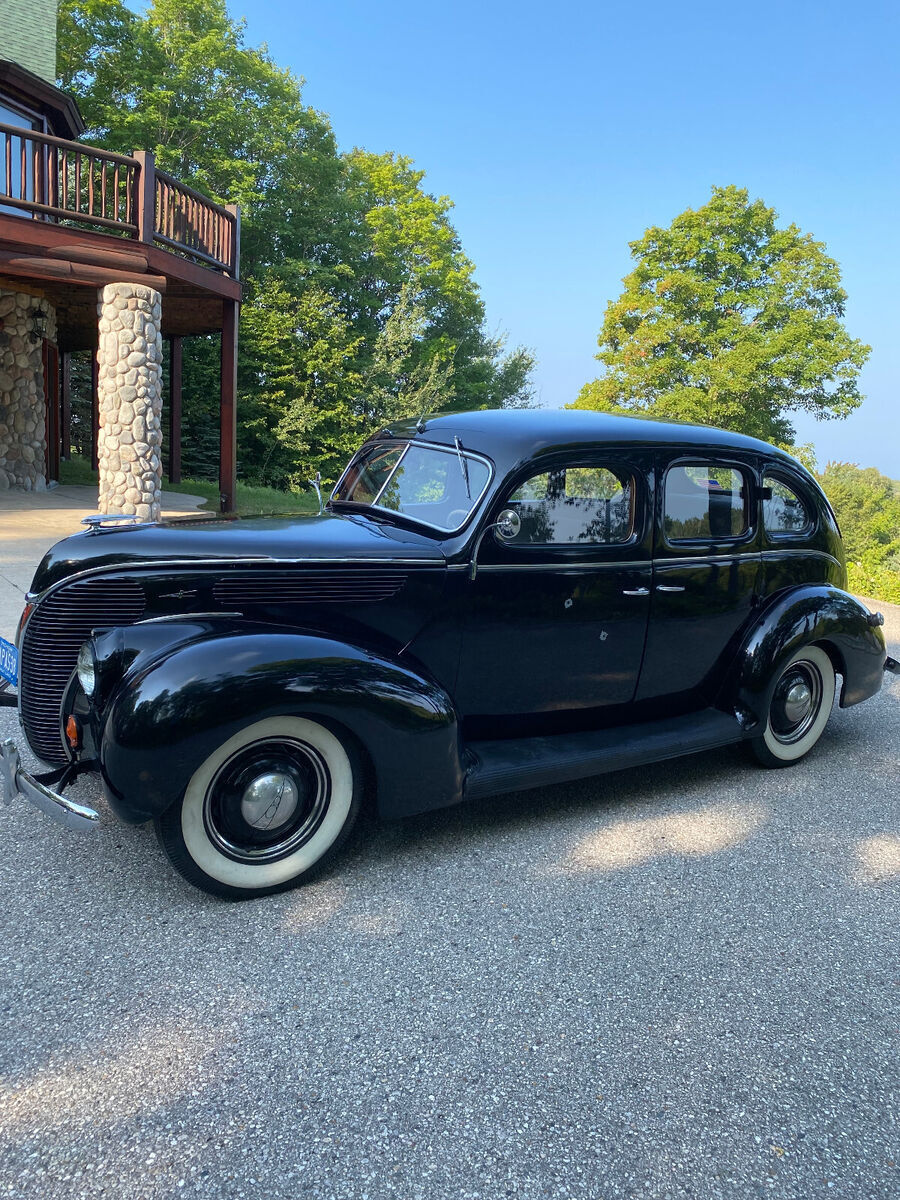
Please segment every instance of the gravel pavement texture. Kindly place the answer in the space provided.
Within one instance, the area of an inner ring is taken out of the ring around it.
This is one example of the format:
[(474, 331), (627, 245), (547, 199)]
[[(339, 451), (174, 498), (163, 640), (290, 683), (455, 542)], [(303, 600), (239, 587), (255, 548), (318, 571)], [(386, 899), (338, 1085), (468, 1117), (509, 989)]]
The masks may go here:
[[(501, 798), (387, 825), (365, 822), (326, 878), (294, 892), (243, 904), (216, 901), (189, 888), (168, 866), (150, 829), (117, 825), (92, 784), (81, 781), (72, 794), (104, 808), (100, 832), (79, 836), (57, 827), (21, 801), (0, 812), (3, 864), (0, 886), (0, 1198), (151, 1200), (174, 1197), (442, 1200), (446, 1198), (836, 1198), (882, 1200), (900, 1194), (897, 1088), (900, 682), (897, 678), (874, 700), (834, 715), (817, 750), (794, 769), (766, 772), (732, 749), (581, 783)], [(900, 609), (883, 605), (894, 655), (900, 656)], [(14, 711), (0, 709), (0, 736), (18, 736)]]

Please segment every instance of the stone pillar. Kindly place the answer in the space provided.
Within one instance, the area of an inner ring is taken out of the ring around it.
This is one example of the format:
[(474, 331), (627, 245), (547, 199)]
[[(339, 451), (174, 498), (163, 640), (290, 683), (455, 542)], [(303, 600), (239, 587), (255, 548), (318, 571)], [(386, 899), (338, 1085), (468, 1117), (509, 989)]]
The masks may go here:
[(41, 339), (34, 340), (33, 312), (38, 309), (45, 317), (45, 337), (54, 344), (56, 337), (55, 310), (48, 302), (33, 295), (0, 289), (0, 489), (44, 490), (46, 483), (46, 414)]
[(161, 294), (140, 284), (116, 283), (103, 287), (98, 303), (99, 325), (98, 367), (99, 371), (99, 428), (98, 432), (99, 506), (100, 513), (128, 513), (145, 520), (157, 520), (160, 514), (162, 373)]

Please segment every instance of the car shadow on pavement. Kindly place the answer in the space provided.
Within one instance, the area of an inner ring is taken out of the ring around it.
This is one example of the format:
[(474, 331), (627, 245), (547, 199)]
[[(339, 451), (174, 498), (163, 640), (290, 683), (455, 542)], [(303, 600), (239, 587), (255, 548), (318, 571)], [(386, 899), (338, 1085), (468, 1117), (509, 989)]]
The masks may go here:
[[(819, 746), (804, 762), (785, 770), (767, 771), (753, 763), (745, 746), (732, 746), (575, 782), (467, 802), (394, 821), (381, 821), (367, 805), (342, 851), (321, 876), (314, 876), (310, 883), (330, 878), (365, 890), (368, 871), (380, 875), (416, 861), (433, 864), (449, 856), (473, 854), (496, 858), (508, 841), (523, 834), (537, 846), (530, 870), (549, 870), (558, 865), (581, 839), (616, 823), (668, 819), (697, 810), (706, 826), (715, 821), (735, 823), (725, 809), (755, 804), (771, 807), (771, 820), (785, 820), (778, 802), (794, 794), (817, 794), (814, 810), (849, 834), (855, 826), (854, 808), (824, 803), (816, 782), (822, 772), (836, 778), (879, 760), (881, 753), (890, 771), (894, 754), (890, 740), (875, 749), (855, 727), (862, 710), (836, 711)], [(213, 910), (232, 905), (195, 890), (172, 871), (156, 841), (151, 824), (131, 828), (118, 823), (106, 809), (99, 836), (75, 843), (89, 852), (93, 873), (104, 872), (146, 892), (145, 899), (152, 908), (172, 904)], [(857, 832), (861, 838), (878, 835), (861, 819)], [(717, 852), (715, 839), (700, 831), (710, 853)], [(305, 883), (292, 893), (300, 902), (311, 886)], [(272, 906), (272, 896), (246, 903)], [(72, 836), (53, 828), (53, 836), (68, 840)], [(692, 853), (682, 833), (681, 852)], [(720, 850), (729, 848), (728, 837), (722, 834)], [(893, 699), (882, 695), (882, 708)], [(95, 790), (89, 802), (99, 803)], [(71, 792), (78, 799), (79, 784)]]

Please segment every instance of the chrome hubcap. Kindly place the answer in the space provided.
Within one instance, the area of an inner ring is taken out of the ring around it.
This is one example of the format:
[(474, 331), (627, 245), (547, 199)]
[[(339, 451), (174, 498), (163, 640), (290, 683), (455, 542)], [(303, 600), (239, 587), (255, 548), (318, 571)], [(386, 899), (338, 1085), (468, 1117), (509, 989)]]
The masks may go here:
[(241, 812), (244, 819), (250, 826), (262, 830), (271, 830), (283, 824), (291, 818), (296, 810), (299, 799), (299, 792), (296, 784), (288, 775), (276, 772), (268, 772), (254, 778), (245, 789), (241, 801)]
[(203, 803), (204, 827), (211, 841), (221, 853), (237, 861), (255, 863), (272, 862), (293, 853), (313, 837), (325, 817), (331, 797), (331, 779), (325, 760), (315, 747), (298, 739), (278, 737), (258, 741), (239, 750), (219, 768), (209, 785)]
[(804, 682), (797, 682), (787, 692), (784, 703), (784, 710), (787, 720), (792, 723), (800, 722), (809, 710), (812, 698), (812, 694), (809, 687)]
[(801, 740), (809, 731), (817, 719), (822, 702), (823, 688), (822, 678), (816, 665), (808, 661), (802, 660), (792, 664), (779, 681), (773, 697), (770, 715), (770, 726), (775, 738), (784, 744), (793, 744)]

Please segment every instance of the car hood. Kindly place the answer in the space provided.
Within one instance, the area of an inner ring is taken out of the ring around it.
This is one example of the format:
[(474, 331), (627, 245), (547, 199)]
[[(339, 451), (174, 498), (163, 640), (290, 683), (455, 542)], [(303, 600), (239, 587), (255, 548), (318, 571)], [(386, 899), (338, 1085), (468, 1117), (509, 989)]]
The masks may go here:
[(152, 525), (111, 526), (70, 536), (52, 547), (38, 566), (31, 589), (36, 594), (69, 576), (94, 568), (188, 561), (234, 563), (250, 560), (333, 562), (387, 562), (400, 561), (442, 564), (445, 560), (437, 541), (409, 530), (357, 514), (324, 514), (311, 516), (174, 520)]

